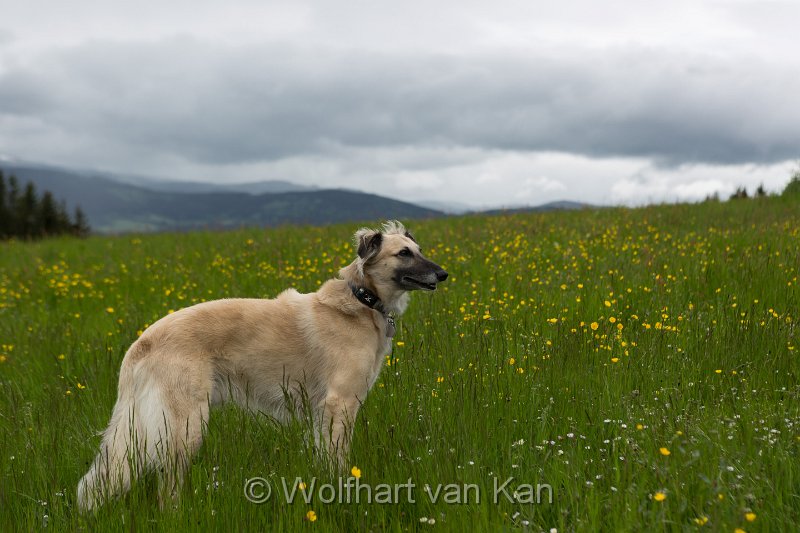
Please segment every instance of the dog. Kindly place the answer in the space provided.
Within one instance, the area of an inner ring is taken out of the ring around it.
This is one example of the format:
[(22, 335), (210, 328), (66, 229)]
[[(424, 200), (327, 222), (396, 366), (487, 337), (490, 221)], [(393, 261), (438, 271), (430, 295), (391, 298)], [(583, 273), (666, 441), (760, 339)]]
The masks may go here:
[(248, 410), (265, 413), (284, 423), (305, 408), (313, 420), (315, 444), (340, 469), (348, 453), (352, 424), (360, 407), (384, 365), (384, 357), (390, 352), (395, 328), (394, 317), (404, 313), (412, 290), (432, 291), (449, 276), (443, 268), (424, 257), (417, 242), (401, 223), (389, 220), (380, 230), (362, 228), (354, 234), (358, 257), (339, 271), (339, 276), (324, 283), (316, 293), (302, 294), (290, 288), (274, 299), (223, 299), (198, 304), (165, 316), (151, 326), (130, 346), (121, 364), (117, 401), (93, 465), (77, 485), (78, 507), (88, 511), (127, 491), (135, 478), (148, 471), (161, 470), (160, 495), (176, 498), (190, 459), (200, 447), (212, 407), (231, 401)]

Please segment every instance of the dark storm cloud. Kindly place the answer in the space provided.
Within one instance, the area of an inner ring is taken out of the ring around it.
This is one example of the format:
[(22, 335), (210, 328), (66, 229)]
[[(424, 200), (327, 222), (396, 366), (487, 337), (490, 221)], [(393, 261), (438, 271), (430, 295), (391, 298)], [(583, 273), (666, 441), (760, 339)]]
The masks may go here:
[[(695, 162), (722, 163), (775, 162), (797, 157), (800, 144), (800, 109), (791, 102), (800, 89), (797, 73), (756, 61), (741, 62), (700, 55), (683, 56), (654, 49), (563, 50), (538, 54), (403, 55), (289, 46), (212, 46), (187, 38), (145, 44), (96, 42), (43, 55), (38, 61), (0, 71), (0, 117), (28, 118), (45, 128), (79, 132), (87, 143), (100, 139), (151, 153), (214, 164), (272, 160), (294, 155), (323, 153), (341, 146), (353, 147), (451, 145), (503, 150), (558, 151), (591, 156), (642, 156), (664, 164)], [(0, 135), (0, 143), (15, 134), (7, 126)]]

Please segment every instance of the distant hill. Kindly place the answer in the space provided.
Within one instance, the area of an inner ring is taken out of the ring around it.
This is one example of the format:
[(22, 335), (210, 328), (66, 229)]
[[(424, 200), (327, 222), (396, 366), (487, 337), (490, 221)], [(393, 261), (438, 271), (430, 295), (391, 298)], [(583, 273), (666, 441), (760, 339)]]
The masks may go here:
[(455, 215), (460, 214), (464, 214), (470, 212), (474, 212), (475, 208), (467, 204), (455, 202), (441, 201), (430, 200), (426, 201), (421, 201), (417, 202), (418, 205), (449, 214)]
[(526, 206), (505, 208), (493, 209), (481, 211), (481, 213), (493, 215), (498, 214), (505, 214), (531, 212), (561, 211), (568, 210), (574, 210), (595, 208), (596, 206), (589, 204), (571, 201), (555, 201), (537, 206)]
[(8, 174), (15, 174), (22, 182), (33, 181), (39, 190), (50, 190), (58, 200), (63, 199), (70, 205), (80, 205), (85, 212), (93, 230), (102, 233), (117, 232), (181, 230), (204, 228), (228, 228), (244, 226), (267, 226), (283, 224), (308, 224), (319, 225), (339, 222), (393, 218), (404, 219), (443, 216), (439, 211), (375, 195), (350, 190), (318, 190), (314, 189), (256, 194), (241, 192), (228, 192), (224, 190), (197, 192), (158, 191), (92, 174), (46, 166), (11, 164), (7, 163), (0, 166)]
[(320, 190), (318, 187), (308, 187), (281, 180), (272, 180), (252, 182), (218, 183), (174, 180), (167, 180), (163, 181), (148, 177), (130, 176), (114, 174), (105, 174), (99, 175), (95, 173), (94, 175), (127, 184), (156, 191), (169, 192), (193, 193), (240, 192), (250, 194), (256, 194), (294, 192)]
[(538, 206), (526, 206), (484, 210), (476, 210), (465, 204), (431, 201), (418, 205), (353, 190), (307, 187), (279, 180), (242, 183), (214, 183), (160, 180), (151, 177), (117, 174), (88, 170), (78, 170), (20, 161), (0, 156), (0, 168), (7, 174), (15, 174), (22, 182), (33, 181), (40, 191), (50, 190), (57, 200), (65, 200), (69, 206), (81, 206), (93, 231), (103, 233), (143, 232), (200, 229), (204, 228), (219, 229), (247, 226), (271, 226), (283, 224), (302, 224), (319, 225), (360, 220), (425, 218), (470, 212), (488, 214), (584, 209), (592, 205), (568, 201), (557, 201)]

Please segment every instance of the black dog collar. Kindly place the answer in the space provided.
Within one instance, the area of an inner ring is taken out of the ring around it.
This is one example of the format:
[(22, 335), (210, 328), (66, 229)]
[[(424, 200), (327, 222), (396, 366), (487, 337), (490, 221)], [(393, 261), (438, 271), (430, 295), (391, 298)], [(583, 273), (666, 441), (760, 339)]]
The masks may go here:
[(387, 319), (386, 336), (389, 337), (393, 337), (396, 331), (396, 328), (394, 318), (388, 313), (386, 311), (380, 298), (373, 292), (365, 287), (358, 287), (352, 284), (349, 284), (351, 290), (354, 295), (361, 303), (370, 308), (378, 311)]
[(363, 304), (370, 308), (372, 308), (384, 313), (383, 304), (379, 297), (373, 292), (365, 287), (358, 287), (354, 285), (349, 285), (355, 297)]

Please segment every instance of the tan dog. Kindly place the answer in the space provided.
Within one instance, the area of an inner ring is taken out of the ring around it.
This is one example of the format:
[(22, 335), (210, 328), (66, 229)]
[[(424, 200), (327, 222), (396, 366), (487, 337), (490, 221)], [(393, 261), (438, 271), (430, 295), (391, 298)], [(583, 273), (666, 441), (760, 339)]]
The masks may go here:
[(243, 407), (286, 420), (304, 406), (309, 406), (316, 430), (316, 444), (341, 466), (348, 451), (352, 421), (383, 366), (384, 356), (390, 352), (394, 325), (392, 314), (401, 314), (407, 306), (409, 290), (434, 290), (448, 275), (441, 267), (423, 257), (415, 240), (399, 222), (389, 222), (379, 231), (360, 229), (355, 235), (359, 256), (339, 273), (340, 278), (327, 281), (316, 293), (301, 294), (290, 288), (274, 299), (225, 299), (198, 304), (162, 318), (147, 329), (129, 349), (121, 364), (118, 397), (108, 428), (104, 432), (99, 454), (78, 486), (78, 504), (88, 510), (129, 489), (133, 476), (158, 468), (163, 470), (162, 489), (175, 496), (191, 455), (200, 447), (211, 407), (231, 400)]

